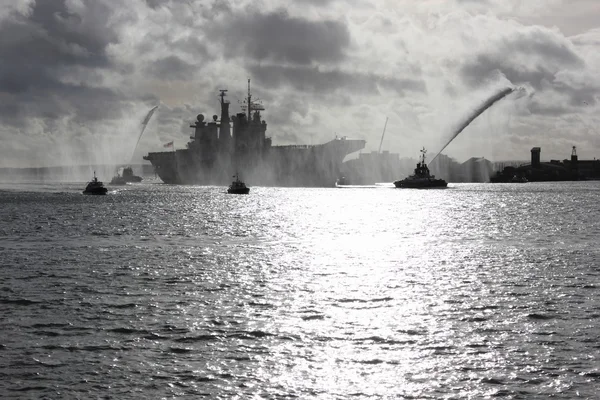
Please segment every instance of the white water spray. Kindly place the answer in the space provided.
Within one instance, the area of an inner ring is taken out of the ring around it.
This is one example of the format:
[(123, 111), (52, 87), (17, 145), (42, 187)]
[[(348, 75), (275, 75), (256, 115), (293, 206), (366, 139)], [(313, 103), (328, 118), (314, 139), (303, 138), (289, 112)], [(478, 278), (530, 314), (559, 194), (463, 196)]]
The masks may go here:
[[(432, 163), (447, 146), (474, 120), (480, 115), (494, 104), (503, 98), (518, 89), (508, 87), (503, 89), (496, 93), (487, 100), (480, 106), (476, 109), (464, 120), (454, 132), (450, 139), (442, 148), (431, 161)], [(518, 90), (524, 90), (519, 88)]]
[(141, 124), (142, 124), (142, 128), (137, 140), (136, 144), (134, 148), (131, 156), (131, 160), (133, 160), (133, 155), (134, 155), (140, 140), (151, 118), (158, 107), (159, 106), (154, 106), (153, 108), (149, 110), (149, 111), (143, 120)]

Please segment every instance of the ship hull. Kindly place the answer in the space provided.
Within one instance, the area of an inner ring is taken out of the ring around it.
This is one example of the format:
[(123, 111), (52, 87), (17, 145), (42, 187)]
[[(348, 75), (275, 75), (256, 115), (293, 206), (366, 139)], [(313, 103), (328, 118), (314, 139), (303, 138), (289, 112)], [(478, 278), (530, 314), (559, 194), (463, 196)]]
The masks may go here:
[(250, 190), (250, 189), (246, 187), (247, 188), (229, 188), (227, 192), (230, 194), (249, 194)]
[(84, 189), (83, 194), (86, 195), (106, 195), (107, 193), (107, 189), (103, 189), (105, 190), (99, 190), (85, 191)]
[(422, 189), (443, 188), (447, 188), (447, 182), (442, 179), (405, 179), (403, 180), (395, 181), (394, 184), (396, 188), (403, 188)]
[(321, 145), (307, 146), (303, 145), (293, 146), (272, 146), (263, 154), (259, 157), (237, 157), (233, 155), (214, 155), (209, 159), (188, 149), (166, 152), (150, 153), (144, 158), (152, 163), (156, 173), (163, 182), (169, 184), (214, 185), (226, 185), (234, 171), (239, 170), (245, 181), (250, 182), (254, 186), (319, 187), (332, 187), (339, 176), (342, 163), (345, 157), (349, 154), (364, 148), (366, 141), (340, 138)]

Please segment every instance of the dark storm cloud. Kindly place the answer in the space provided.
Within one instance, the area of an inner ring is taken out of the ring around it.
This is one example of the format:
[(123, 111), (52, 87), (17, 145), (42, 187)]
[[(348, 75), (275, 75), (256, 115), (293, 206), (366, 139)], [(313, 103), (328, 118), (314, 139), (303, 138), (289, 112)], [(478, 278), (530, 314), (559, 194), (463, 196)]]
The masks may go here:
[(462, 68), (461, 74), (464, 80), (472, 86), (478, 86), (481, 82), (491, 78), (499, 71), (515, 84), (529, 83), (537, 89), (541, 89), (542, 84), (546, 81), (551, 82), (556, 72), (564, 68), (580, 68), (584, 66), (583, 60), (570, 48), (553, 36), (540, 30), (535, 30), (526, 34), (521, 34), (501, 44), (487, 53), (478, 55), (471, 61), (466, 63)]
[(464, 80), (472, 86), (477, 86), (483, 81), (488, 79), (498, 71), (502, 73), (515, 84), (524, 83), (529, 83), (537, 89), (541, 88), (543, 81), (552, 81), (556, 72), (563, 68), (578, 68), (583, 67), (584, 63), (571, 49), (561, 44), (553, 42), (528, 42), (515, 40), (497, 48), (489, 53), (477, 55), (475, 59), (465, 64), (462, 68), (461, 74)]
[(211, 61), (205, 43), (196, 37), (192, 36), (174, 39), (170, 36), (170, 32), (158, 34), (150, 33), (137, 45), (137, 49), (140, 54), (151, 54), (160, 53), (156, 49), (156, 43), (163, 44), (173, 52), (186, 55), (190, 60), (186, 61), (176, 55), (171, 55), (160, 58), (146, 65), (143, 69), (152, 76), (160, 79), (173, 80), (188, 80), (193, 79), (193, 75), (202, 65)]
[(576, 107), (580, 107), (584, 105), (596, 105), (596, 97), (600, 92), (600, 88), (592, 82), (588, 82), (586, 85), (575, 88), (562, 82), (558, 82), (553, 85), (553, 89), (557, 92), (567, 96), (569, 100), (569, 105)]
[[(117, 36), (107, 23), (111, 15), (111, 10), (101, 3), (93, 1), (84, 1), (86, 8), (82, 15), (70, 12), (62, 0), (44, 0), (35, 3), (29, 16), (16, 15), (0, 24), (0, 94), (4, 94), (9, 101), (19, 105), (16, 110), (0, 106), (0, 116), (3, 121), (18, 126), (21, 117), (31, 116), (33, 112), (51, 119), (60, 117), (69, 110), (76, 110), (80, 115), (92, 118), (100, 118), (112, 111), (117, 111), (111, 105), (117, 98), (116, 94), (109, 90), (88, 86), (85, 77), (95, 78), (94, 69), (111, 67), (111, 62), (106, 52), (107, 45), (117, 42)], [(78, 76), (81, 83), (66, 82), (74, 76)]]
[(376, 94), (383, 90), (392, 90), (403, 96), (406, 91), (425, 92), (425, 84), (422, 80), (400, 79), (380, 76), (372, 74), (349, 73), (337, 70), (325, 71), (312, 67), (256, 66), (251, 67), (252, 75), (257, 78), (264, 87), (276, 88), (281, 86), (290, 85), (296, 90), (314, 92), (329, 92), (343, 89), (355, 94)]
[(85, 5), (85, 14), (81, 15), (71, 12), (67, 8), (64, 0), (45, 0), (36, 2), (29, 20), (32, 24), (47, 33), (55, 42), (69, 46), (76, 46), (85, 51), (77, 60), (92, 65), (104, 65), (108, 64), (105, 51), (107, 44), (117, 42), (117, 36), (107, 23), (113, 11), (101, 2), (91, 0), (83, 1)]
[(343, 23), (335, 21), (315, 21), (289, 16), (285, 11), (266, 14), (253, 13), (249, 14), (230, 14), (208, 29), (207, 34), (210, 41), (223, 43), (225, 55), (229, 57), (245, 56), (260, 61), (267, 60), (277, 62), (286, 62), (305, 65), (315, 62), (339, 62), (345, 58), (345, 51), (350, 44), (350, 34), (348, 28)]
[(497, 73), (500, 72), (508, 78), (513, 84), (521, 84), (528, 83), (537, 89), (541, 89), (544, 83), (551, 82), (554, 78), (555, 73), (542, 65), (537, 65), (530, 67), (524, 67), (515, 63), (512, 63), (510, 59), (496, 55), (484, 54), (478, 56), (472, 61), (462, 66), (460, 73), (464, 81), (472, 87), (477, 87), (489, 80), (492, 80), (497, 77)]
[[(585, 66), (585, 62), (565, 42), (552, 33), (539, 29), (532, 29), (528, 32), (519, 34), (486, 53), (478, 55), (463, 65), (460, 70), (460, 74), (464, 82), (473, 88), (478, 87), (497, 78), (499, 74), (503, 75), (515, 85), (531, 85), (536, 91), (555, 90), (567, 96), (573, 105), (584, 101), (593, 102), (593, 92), (597, 89), (570, 86), (564, 82), (558, 82), (556, 78), (558, 72), (572, 70), (582, 70)], [(533, 106), (531, 112), (543, 114), (556, 112), (560, 107), (549, 109), (539, 106)], [(562, 112), (567, 110), (562, 107)]]
[(197, 38), (192, 36), (183, 39), (179, 39), (171, 42), (172, 48), (180, 50), (185, 52), (185, 53), (198, 55), (202, 56), (206, 56), (208, 53), (206, 45), (201, 41)]
[(301, 141), (298, 136), (294, 132), (285, 131), (277, 134), (275, 138), (277, 139), (278, 144), (299, 143), (308, 142), (305, 140), (306, 141)]
[[(282, 126), (290, 123), (293, 114), (295, 113), (303, 117), (307, 116), (312, 106), (311, 102), (307, 101), (305, 97), (293, 93), (282, 98), (274, 99), (269, 98), (269, 96), (264, 97), (268, 110), (268, 122), (273, 126)], [(278, 132), (274, 135), (281, 139), (281, 132)], [(284, 139), (293, 142), (290, 136)], [(272, 129), (271, 129), (269, 134), (273, 134)]]
[(159, 139), (162, 140), (168, 141), (172, 139), (184, 140), (194, 134), (194, 129), (189, 126), (194, 123), (199, 112), (196, 106), (185, 104), (181, 106), (170, 107), (166, 104), (160, 104), (159, 108), (152, 118), (151, 123), (156, 124), (155, 130), (159, 133)]
[(160, 59), (150, 64), (146, 67), (146, 71), (151, 75), (162, 80), (187, 80), (193, 77), (196, 67), (184, 61), (178, 57), (172, 55)]
[(150, 8), (154, 9), (158, 8), (166, 2), (163, 0), (145, 0), (146, 3)]
[(316, 6), (325, 7), (332, 3), (336, 1), (337, 0), (297, 0), (297, 3), (304, 3), (309, 4), (313, 6)]
[(555, 116), (559, 115), (564, 114), (566, 110), (564, 106), (555, 104), (547, 103), (535, 100), (533, 100), (528, 106), (528, 110), (533, 114), (538, 114), (548, 116)]
[(37, 92), (7, 95), (0, 106), (0, 122), (21, 128), (28, 118), (42, 118), (46, 120), (49, 127), (53, 126), (53, 121), (57, 121), (66, 116), (71, 116), (73, 121), (82, 124), (91, 121), (121, 114), (119, 98), (113, 91), (103, 88), (92, 88), (80, 85), (64, 84), (53, 92), (44, 90)]
[(566, 41), (559, 40), (557, 37), (552, 36), (546, 32), (539, 30), (533, 30), (532, 32), (507, 43), (503, 50), (507, 51), (506, 56), (510, 57), (512, 54), (517, 53), (533, 55), (538, 55), (548, 62), (555, 62), (561, 65), (583, 67), (583, 60), (568, 46)]

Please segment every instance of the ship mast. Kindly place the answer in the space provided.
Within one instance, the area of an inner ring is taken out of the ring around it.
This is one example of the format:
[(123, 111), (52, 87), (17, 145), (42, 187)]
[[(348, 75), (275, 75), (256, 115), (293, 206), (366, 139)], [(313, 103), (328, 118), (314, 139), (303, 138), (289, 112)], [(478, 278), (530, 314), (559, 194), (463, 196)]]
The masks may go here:
[(229, 91), (225, 89), (221, 89), (220, 92), (221, 92), (219, 96), (221, 99), (221, 105), (225, 103), (224, 98), (226, 96), (226, 92)]
[(252, 107), (251, 99), (250, 82), (250, 78), (248, 78), (248, 95), (247, 99), (248, 115), (248, 121), (251, 121), (251, 117)]
[(249, 122), (252, 121), (252, 113), (254, 112), (261, 111), (265, 109), (263, 105), (261, 104), (260, 99), (255, 99), (253, 102), (252, 98), (250, 86), (250, 78), (248, 78), (248, 95), (241, 104), (242, 111), (246, 114), (247, 110), (247, 118)]

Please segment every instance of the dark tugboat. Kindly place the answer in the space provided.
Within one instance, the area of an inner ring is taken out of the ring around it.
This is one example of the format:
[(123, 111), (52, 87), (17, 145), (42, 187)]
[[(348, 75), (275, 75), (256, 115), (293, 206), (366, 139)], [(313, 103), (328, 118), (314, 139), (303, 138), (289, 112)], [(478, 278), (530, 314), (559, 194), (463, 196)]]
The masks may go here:
[(123, 168), (121, 173), (118, 172), (122, 169), (117, 170), (117, 175), (113, 177), (110, 183), (112, 185), (124, 185), (131, 182), (142, 182), (142, 177), (134, 175), (133, 170), (131, 166), (127, 166)]
[(244, 182), (239, 179), (239, 176), (236, 172), (236, 175), (234, 175), (235, 181), (233, 181), (229, 187), (227, 192), (231, 194), (248, 194), (250, 190), (246, 185)]
[(346, 186), (350, 184), (348, 179), (344, 176), (341, 176), (336, 180), (335, 185), (337, 187), (341, 187)]
[(84, 191), (83, 190), (83, 194), (92, 195), (106, 195), (108, 191), (108, 190), (105, 186), (104, 188), (103, 182), (99, 181), (96, 176), (95, 171), (94, 172), (94, 176), (92, 180), (88, 183)]
[(421, 151), (421, 158), (414, 171), (414, 174), (402, 180), (395, 181), (394, 184), (396, 188), (417, 188), (421, 189), (432, 188), (447, 188), (447, 182), (442, 179), (436, 179), (434, 175), (431, 175), (426, 163), (425, 158), (426, 151), (424, 147)]
[(124, 185), (127, 183), (123, 176), (117, 172), (117, 175), (112, 178), (110, 184), (113, 185)]

